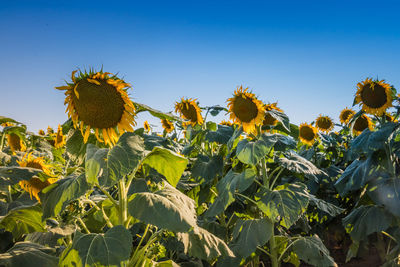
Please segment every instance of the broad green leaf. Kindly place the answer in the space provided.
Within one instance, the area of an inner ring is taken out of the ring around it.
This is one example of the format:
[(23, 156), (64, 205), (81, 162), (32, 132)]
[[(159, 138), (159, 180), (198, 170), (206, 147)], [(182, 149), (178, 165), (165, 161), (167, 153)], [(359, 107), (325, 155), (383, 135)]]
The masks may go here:
[(88, 189), (90, 188), (85, 179), (85, 174), (81, 174), (78, 176), (74, 174), (60, 180), (53, 184), (48, 187), (40, 193), (40, 199), (42, 200), (43, 212), (43, 219), (44, 219), (58, 215), (67, 205), (70, 202), (76, 199), (85, 194)]
[(0, 151), (0, 165), (5, 166), (3, 165), (7, 165), (10, 162), (12, 158), (11, 156), (7, 154), (2, 151)]
[(277, 151), (284, 151), (288, 149), (292, 149), (296, 148), (297, 144), (293, 137), (280, 134), (275, 134), (277, 137), (277, 141), (274, 146), (274, 150)]
[(257, 246), (263, 247), (266, 242), (271, 238), (273, 226), (269, 220), (265, 219), (244, 220), (240, 220), (237, 221), (233, 230), (233, 240), (231, 245), (230, 243), (230, 247), (235, 253), (235, 255), (239, 255), (240, 257), (245, 258), (249, 256), (256, 251)]
[(61, 256), (59, 266), (121, 266), (121, 262), (129, 259), (132, 249), (132, 237), (129, 231), (122, 226), (118, 225), (110, 229), (104, 234), (76, 234), (73, 240), (72, 245), (65, 250)]
[(263, 157), (265, 157), (271, 147), (276, 143), (278, 139), (276, 135), (271, 134), (267, 133), (263, 133), (258, 140), (254, 141), (250, 141), (246, 139), (241, 140), (238, 144), (236, 153), (239, 160), (246, 164), (256, 165)]
[(117, 143), (109, 152), (107, 158), (108, 170), (109, 178), (116, 182), (122, 178), (133, 170), (139, 167), (140, 163), (144, 156), (144, 143), (143, 138), (135, 134), (130, 132), (125, 132), (119, 139)]
[(221, 144), (227, 144), (234, 132), (234, 131), (233, 127), (228, 126), (224, 125), (217, 125), (218, 129), (215, 131), (208, 131), (204, 139), (210, 142), (215, 142)]
[(400, 217), (400, 179), (397, 177), (392, 177), (388, 178), (384, 177), (379, 177), (378, 179), (374, 180), (369, 184), (368, 189), (368, 194), (376, 204), (384, 207), (384, 209), (388, 211), (397, 217)]
[(266, 190), (257, 203), (258, 207), (273, 221), (280, 221), (281, 225), (288, 229), (298, 220), (300, 216), (306, 209), (309, 203), (309, 199), (307, 195), (306, 186), (300, 183), (293, 184), (287, 185), (277, 187), (274, 191)]
[(25, 167), (0, 167), (0, 186), (13, 185), (18, 183), (19, 181), (24, 180), (29, 180), (36, 175), (41, 172), (41, 170), (33, 168)]
[(84, 161), (85, 157), (86, 147), (88, 145), (83, 142), (83, 137), (79, 129), (77, 129), (71, 128), (68, 133), (66, 139), (66, 151), (69, 157), (80, 165)]
[(284, 113), (281, 112), (273, 109), (269, 111), (265, 111), (268, 113), (279, 122), (280, 122), (284, 129), (290, 132), (290, 124), (288, 116)]
[(386, 230), (390, 226), (394, 219), (392, 215), (379, 206), (371, 205), (366, 206), (361, 206), (355, 209), (343, 219), (343, 224), (346, 229), (350, 234), (353, 240), (358, 241), (365, 240), (369, 234)]
[(33, 206), (25, 207), (27, 206), (22, 206), (17, 208), (10, 210), (7, 215), (3, 217), (0, 221), (0, 228), (4, 228), (8, 231), (12, 232), (14, 238), (17, 240), (19, 239), (25, 234), (36, 232), (42, 232), (46, 231), (45, 225), (42, 221), (42, 209), (38, 206)]
[(19, 123), (19, 122), (11, 118), (6, 117), (2, 116), (0, 116), (0, 124), (7, 122), (18, 123)]
[(227, 144), (228, 150), (231, 151), (236, 147), (239, 141), (239, 138), (243, 132), (243, 128), (241, 127), (237, 127), (234, 132), (230, 139), (229, 140)]
[(136, 109), (136, 113), (147, 111), (152, 115), (160, 119), (166, 119), (174, 121), (182, 121), (182, 119), (181, 118), (174, 115), (171, 112), (167, 113), (160, 111), (159, 111), (141, 103), (133, 102), (134, 105)]
[(213, 180), (218, 174), (222, 174), (223, 166), (223, 159), (221, 156), (217, 155), (210, 158), (210, 157), (203, 155), (199, 154), (201, 155), (198, 155), (197, 159), (192, 168), (192, 177), (197, 178), (202, 178), (207, 182), (209, 182)]
[(314, 205), (315, 206), (319, 209), (333, 217), (338, 215), (344, 212), (345, 210), (331, 203), (325, 201), (314, 196), (315, 195), (308, 194), (310, 205)]
[(198, 227), (194, 227), (194, 228), (187, 232), (177, 234), (178, 239), (184, 244), (184, 251), (191, 256), (210, 261), (215, 259), (220, 256), (222, 257), (226, 256), (230, 257), (234, 257), (233, 252), (229, 248), (224, 241), (202, 228)]
[(282, 123), (278, 123), (274, 128), (276, 130), (278, 130), (287, 134), (297, 140), (299, 135), (299, 127), (297, 125), (293, 124), (290, 123), (289, 125), (290, 131), (289, 131), (284, 127)]
[(58, 259), (56, 256), (56, 249), (43, 246), (39, 244), (28, 242), (17, 242), (14, 246), (5, 253), (0, 254), (0, 265), (7, 267), (21, 266), (40, 267), (54, 267), (58, 266)]
[(169, 183), (175, 187), (179, 181), (188, 163), (187, 159), (167, 149), (159, 147), (155, 147), (152, 152), (147, 155), (143, 161), (143, 164), (149, 166), (154, 169), (159, 173), (163, 175)]
[(86, 178), (88, 183), (93, 185), (98, 182), (102, 186), (109, 186), (112, 184), (108, 177), (108, 170), (106, 161), (109, 150), (108, 148), (99, 148), (92, 144), (88, 144), (86, 152), (85, 169)]
[(329, 251), (322, 242), (320, 238), (316, 235), (308, 237), (301, 237), (294, 242), (293, 246), (293, 250), (301, 260), (305, 262), (314, 266), (322, 267), (326, 267), (337, 266), (333, 258), (329, 255)]

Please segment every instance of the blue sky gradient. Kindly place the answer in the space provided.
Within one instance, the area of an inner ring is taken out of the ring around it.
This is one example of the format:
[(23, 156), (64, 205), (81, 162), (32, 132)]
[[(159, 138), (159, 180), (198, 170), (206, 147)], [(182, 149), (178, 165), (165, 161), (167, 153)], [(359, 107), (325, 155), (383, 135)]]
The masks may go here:
[[(201, 106), (224, 105), (238, 85), (248, 87), (265, 103), (277, 101), (293, 123), (311, 122), (320, 114), (329, 115), (338, 123), (338, 114), (344, 107), (352, 105), (356, 84), (368, 77), (384, 79), (396, 87), (400, 87), (400, 24), (398, 17), (400, 1), (320, 1), (8, 1), (0, 6), (0, 58), (1, 98), (0, 115), (8, 116), (27, 124), (29, 130), (36, 131), (49, 125), (55, 127), (66, 120), (63, 92), (52, 89), (69, 80), (71, 71), (80, 68), (103, 68), (107, 72), (117, 73), (134, 86), (130, 93), (133, 100), (163, 111), (173, 111), (175, 101), (183, 97), (197, 98)], [(148, 115), (139, 114), (137, 120), (140, 127), (145, 119), (156, 125), (160, 123)]]

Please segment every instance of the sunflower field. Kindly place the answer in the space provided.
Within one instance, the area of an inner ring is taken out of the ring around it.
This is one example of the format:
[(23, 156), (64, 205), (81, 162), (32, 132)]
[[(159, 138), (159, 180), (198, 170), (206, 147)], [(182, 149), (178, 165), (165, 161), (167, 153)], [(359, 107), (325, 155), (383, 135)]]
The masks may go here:
[[(203, 107), (193, 98), (178, 98), (173, 112), (162, 112), (131, 100), (128, 94), (129, 84), (111, 73), (90, 71), (73, 71), (70, 82), (55, 88), (65, 93), (65, 106), (69, 119), (56, 129), (49, 128), (32, 134), (23, 123), (0, 115), (0, 266), (273, 266), (386, 266), (400, 266), (400, 146), (399, 97), (394, 87), (383, 80), (366, 79), (355, 86), (354, 107), (343, 109), (337, 121), (324, 114), (299, 125), (293, 124), (277, 103), (265, 103), (247, 88), (239, 86), (227, 100), (227, 105)], [(135, 118), (146, 111), (159, 120), (163, 131), (155, 132), (148, 123), (136, 125)], [(209, 119), (221, 113), (229, 114), (229, 120), (217, 124)]]

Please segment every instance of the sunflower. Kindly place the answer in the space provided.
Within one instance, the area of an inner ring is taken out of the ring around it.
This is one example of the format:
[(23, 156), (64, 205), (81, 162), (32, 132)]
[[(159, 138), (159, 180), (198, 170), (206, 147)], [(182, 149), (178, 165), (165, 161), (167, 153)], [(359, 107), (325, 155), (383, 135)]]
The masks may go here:
[(317, 136), (317, 129), (311, 125), (306, 123), (302, 123), (299, 127), (299, 137), (302, 142), (308, 145), (312, 145), (314, 142)]
[(274, 110), (278, 111), (282, 113), (284, 112), (283, 110), (277, 107), (277, 103), (276, 102), (271, 104), (267, 104), (263, 107), (265, 107), (265, 114), (263, 122), (263, 126), (275, 126), (278, 122), (278, 120), (272, 116), (269, 112), (269, 111)]
[(189, 121), (185, 124), (192, 124), (190, 125), (194, 126), (197, 124), (201, 125), (202, 123), (203, 125), (203, 119), (201, 115), (201, 110), (198, 106), (196, 102), (194, 102), (198, 99), (193, 99), (189, 98), (187, 99), (181, 98), (181, 101), (175, 103), (175, 112), (178, 112), (184, 120), (185, 119)]
[(319, 115), (319, 116), (316, 120), (316, 126), (318, 129), (319, 130), (327, 133), (333, 129), (334, 128), (334, 124), (332, 120), (329, 116), (325, 116)]
[(67, 138), (63, 135), (62, 129), (60, 125), (58, 125), (58, 129), (56, 134), (55, 135), (54, 146), (55, 148), (59, 148), (63, 147), (66, 143), (65, 139)]
[(150, 132), (151, 130), (151, 128), (147, 120), (146, 122), (145, 120), (144, 125), (144, 129), (146, 132)]
[(19, 151), (25, 151), (26, 149), (26, 147), (23, 141), (18, 135), (14, 133), (9, 133), (11, 134), (6, 134), (7, 139), (8, 143), (9, 146), (12, 152)]
[[(41, 190), (58, 180), (55, 178), (49, 178), (44, 181), (37, 177), (34, 177), (29, 180), (23, 180), (19, 182), (20, 187), (30, 194), (32, 200), (33, 195), (40, 203), (40, 199), (38, 194)], [(40, 170), (48, 176), (51, 176), (52, 174), (49, 166), (45, 164), (43, 157), (33, 158), (31, 153), (27, 154), (23, 157), (21, 161), (17, 161), (21, 167), (28, 167), (38, 169)]]
[(355, 104), (359, 104), (362, 105), (362, 110), (372, 115), (376, 115), (381, 116), (386, 110), (386, 109), (392, 106), (393, 97), (392, 96), (391, 86), (383, 80), (372, 80), (371, 78), (367, 78), (366, 80), (357, 84), (357, 90), (355, 98)]
[(264, 105), (261, 101), (257, 99), (253, 93), (247, 92), (248, 88), (244, 89), (241, 85), (234, 93), (234, 97), (227, 99), (230, 114), (230, 118), (234, 123), (242, 124), (244, 132), (250, 133), (255, 131), (255, 125), (259, 125), (263, 122), (264, 118), (265, 109)]
[(173, 123), (170, 121), (166, 119), (161, 119), (161, 122), (162, 126), (166, 132), (167, 133), (169, 133), (173, 131), (174, 127)]
[(384, 119), (385, 117), (386, 122), (395, 122), (395, 118), (390, 114), (385, 112), (383, 115)]
[(73, 83), (67, 83), (67, 86), (56, 87), (56, 89), (65, 90), (67, 108), (68, 116), (72, 119), (75, 128), (80, 128), (82, 134), (86, 143), (90, 134), (91, 129), (94, 129), (96, 137), (100, 142), (104, 142), (111, 145), (115, 144), (122, 133), (126, 131), (133, 131), (135, 110), (133, 103), (128, 97), (127, 90), (130, 85), (109, 72), (92, 72), (86, 73), (80, 72), (77, 78), (75, 75), (77, 71), (73, 71), (71, 77)]
[(354, 121), (353, 128), (353, 132), (355, 135), (359, 135), (360, 134), (366, 129), (372, 130), (373, 125), (371, 119), (367, 116), (364, 114), (363, 114)]
[(223, 119), (220, 123), (220, 125), (231, 126), (229, 127), (233, 126), (232, 122), (224, 120)]
[(47, 134), (43, 131), (45, 130), (40, 129), (38, 132), (39, 135), (43, 135), (43, 136)]
[(53, 135), (54, 131), (52, 127), (48, 126), (47, 129), (47, 134), (51, 135), (52, 133)]
[(355, 112), (354, 110), (347, 108), (346, 108), (342, 110), (339, 116), (340, 120), (341, 123), (343, 124), (347, 124), (351, 118), (353, 115), (354, 117)]

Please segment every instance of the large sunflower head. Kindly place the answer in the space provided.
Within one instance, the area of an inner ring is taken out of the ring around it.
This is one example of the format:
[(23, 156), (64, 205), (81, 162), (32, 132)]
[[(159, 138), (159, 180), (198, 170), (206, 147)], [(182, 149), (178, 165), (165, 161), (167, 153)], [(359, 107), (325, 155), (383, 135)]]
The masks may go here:
[(278, 107), (276, 102), (271, 104), (267, 104), (263, 107), (265, 107), (265, 114), (263, 122), (264, 127), (265, 126), (275, 126), (278, 122), (278, 120), (273, 117), (269, 112), (269, 111), (274, 110), (278, 111), (283, 113), (284, 111)]
[(197, 104), (196, 101), (198, 99), (193, 99), (189, 98), (187, 99), (181, 98), (181, 101), (175, 103), (175, 112), (178, 112), (183, 119), (188, 120), (187, 124), (192, 124), (190, 125), (195, 126), (197, 124), (201, 125), (202, 123), (203, 125), (203, 119), (201, 114), (201, 110)]
[(353, 127), (353, 132), (355, 135), (359, 135), (360, 134), (366, 129), (372, 130), (373, 126), (373, 124), (370, 118), (364, 114), (363, 114), (357, 118), (354, 122)]
[(302, 123), (299, 127), (299, 139), (304, 143), (308, 145), (312, 145), (317, 137), (317, 129), (311, 125), (306, 123)]
[(23, 141), (18, 135), (14, 133), (9, 133), (11, 134), (6, 134), (7, 139), (8, 143), (9, 146), (12, 152), (19, 151), (25, 151), (26, 149), (26, 147)]
[(317, 128), (321, 131), (327, 133), (331, 131), (334, 127), (334, 125), (333, 121), (329, 116), (325, 116), (319, 115), (319, 117), (317, 118), (315, 123)]
[(173, 131), (174, 130), (174, 126), (172, 122), (166, 119), (161, 119), (161, 122), (162, 126), (166, 133), (169, 133)]
[(256, 97), (253, 93), (247, 91), (248, 88), (245, 89), (241, 86), (236, 89), (233, 96), (227, 100), (230, 114), (230, 119), (236, 123), (242, 124), (244, 131), (248, 133), (254, 132), (256, 125), (260, 125), (264, 119), (265, 108), (263, 103), (259, 100)]
[(346, 108), (342, 110), (339, 116), (340, 122), (343, 124), (347, 124), (351, 118), (353, 115), (354, 117), (355, 112), (354, 110), (347, 108)]
[(362, 109), (367, 113), (380, 116), (385, 112), (387, 108), (391, 107), (393, 99), (391, 87), (389, 84), (384, 82), (384, 80), (372, 80), (371, 78), (367, 78), (366, 80), (357, 84), (357, 91), (355, 97), (355, 104), (359, 104), (362, 105)]
[(72, 82), (66, 84), (67, 86), (56, 87), (56, 89), (65, 90), (65, 103), (67, 107), (68, 116), (72, 119), (75, 128), (80, 128), (82, 134), (86, 143), (90, 134), (91, 129), (94, 129), (96, 137), (100, 142), (104, 142), (111, 145), (116, 143), (120, 135), (126, 131), (133, 131), (135, 110), (133, 103), (129, 98), (127, 91), (130, 85), (118, 77), (107, 72), (91, 72), (87, 73), (80, 72), (77, 78), (75, 75), (77, 71), (73, 71), (71, 76)]

